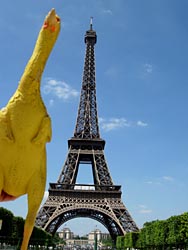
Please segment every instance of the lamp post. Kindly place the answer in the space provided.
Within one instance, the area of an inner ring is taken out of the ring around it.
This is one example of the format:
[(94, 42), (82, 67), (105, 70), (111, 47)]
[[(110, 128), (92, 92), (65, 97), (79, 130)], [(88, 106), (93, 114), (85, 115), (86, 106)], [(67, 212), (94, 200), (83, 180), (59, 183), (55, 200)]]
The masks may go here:
[(95, 230), (95, 237), (94, 246), (94, 250), (97, 250), (97, 234)]
[(96, 224), (96, 228), (94, 232), (94, 250), (97, 250), (98, 246), (98, 242), (97, 233), (97, 226)]

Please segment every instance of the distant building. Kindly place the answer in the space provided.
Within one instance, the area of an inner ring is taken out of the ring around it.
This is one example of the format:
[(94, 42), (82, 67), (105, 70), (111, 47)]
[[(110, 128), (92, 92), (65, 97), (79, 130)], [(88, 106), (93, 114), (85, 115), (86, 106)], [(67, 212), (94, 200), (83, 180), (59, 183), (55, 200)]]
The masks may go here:
[(58, 234), (60, 238), (66, 240), (64, 241), (69, 240), (74, 238), (74, 236), (73, 232), (70, 232), (72, 231), (68, 228), (62, 228), (64, 229), (60, 232)]
[(110, 237), (109, 233), (103, 233), (98, 229), (97, 229), (93, 231), (88, 234), (88, 242), (89, 244), (93, 244), (95, 241), (96, 238), (98, 242), (99, 242), (106, 239), (110, 238)]
[(67, 245), (85, 245), (89, 244), (90, 245), (94, 245), (96, 238), (98, 243), (102, 241), (103, 240), (110, 238), (110, 237), (109, 233), (103, 233), (98, 229), (92, 231), (87, 235), (87, 239), (77, 239), (77, 234), (76, 237), (72, 231), (68, 228), (63, 228), (61, 232), (58, 232), (59, 237), (64, 240), (65, 240)]

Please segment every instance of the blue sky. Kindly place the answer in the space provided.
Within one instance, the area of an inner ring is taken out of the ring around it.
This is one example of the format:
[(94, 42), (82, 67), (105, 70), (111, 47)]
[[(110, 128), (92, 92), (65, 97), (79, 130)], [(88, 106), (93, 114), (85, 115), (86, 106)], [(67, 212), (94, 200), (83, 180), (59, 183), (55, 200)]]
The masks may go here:
[[(122, 200), (138, 226), (142, 228), (143, 222), (159, 219), (165, 219), (173, 215), (180, 214), (188, 210), (187, 192), (188, 188), (188, 117), (187, 113), (188, 97), (187, 67), (188, 63), (188, 18), (187, 14), (188, 4), (187, 0), (141, 0), (63, 0), (44, 0), (18, 0), (14, 3), (9, 0), (1, 2), (0, 17), (0, 107), (4, 107), (16, 89), (21, 76), (34, 47), (37, 36), (45, 16), (51, 8), (55, 8), (62, 21), (61, 33), (46, 66), (42, 79), (41, 90), (42, 96), (52, 120), (53, 138), (51, 143), (47, 145), (48, 158), (47, 163), (48, 174), (46, 190), (49, 182), (56, 182), (59, 176), (68, 151), (67, 140), (73, 136), (77, 114), (82, 77), (85, 52), (84, 35), (89, 26), (90, 15), (94, 17), (93, 26), (98, 36), (98, 41), (95, 47), (96, 67), (97, 102), (101, 137), (106, 140), (105, 155), (114, 184), (122, 186)], [(66, 226), (70, 227), (75, 233), (84, 234), (94, 229), (96, 225), (104, 231), (104, 228), (95, 221), (79, 219), (67, 222)], [(11, 210), (15, 215), (25, 217), (27, 208), (25, 196), (13, 202), (1, 203), (1, 206)], [(85, 169), (80, 166), (78, 183), (91, 183), (91, 168)]]

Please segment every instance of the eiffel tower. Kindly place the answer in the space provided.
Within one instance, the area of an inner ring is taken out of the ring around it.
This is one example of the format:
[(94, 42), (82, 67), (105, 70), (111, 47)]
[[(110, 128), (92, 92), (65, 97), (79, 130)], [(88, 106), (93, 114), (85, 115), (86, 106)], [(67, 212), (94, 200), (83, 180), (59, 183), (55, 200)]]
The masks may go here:
[[(118, 235), (123, 235), (127, 232), (139, 230), (121, 199), (121, 185), (114, 185), (105, 159), (104, 153), (105, 141), (100, 137), (97, 110), (95, 72), (95, 61), (94, 46), (97, 41), (97, 36), (92, 26), (92, 18), (90, 24), (90, 29), (86, 32), (85, 37), (86, 51), (82, 85), (77, 120), (73, 137), (68, 140), (68, 154), (58, 180), (54, 183), (49, 183), (49, 195), (46, 201), (39, 211), (36, 221), (36, 225), (42, 228), (53, 235), (60, 226), (70, 219), (81, 217), (85, 217), (93, 219), (99, 222), (105, 226), (109, 232), (114, 242)], [(77, 175), (79, 170), (79, 164), (88, 164), (92, 167), (93, 179), (93, 185), (80, 184), (76, 184)]]

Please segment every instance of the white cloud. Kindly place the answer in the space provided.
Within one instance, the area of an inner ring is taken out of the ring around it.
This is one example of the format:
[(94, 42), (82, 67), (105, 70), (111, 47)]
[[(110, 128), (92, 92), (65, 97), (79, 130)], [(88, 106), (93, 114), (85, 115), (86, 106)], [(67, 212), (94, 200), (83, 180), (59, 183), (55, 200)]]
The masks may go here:
[(111, 10), (110, 9), (107, 9), (103, 10), (104, 15), (105, 14), (112, 15), (113, 14)]
[[(43, 92), (46, 94), (51, 94), (55, 96), (60, 99), (67, 100), (71, 98), (74, 98), (78, 96), (79, 94), (79, 92), (71, 87), (71, 86), (66, 83), (62, 81), (58, 81), (54, 79), (50, 78), (46, 78), (45, 80), (45, 84), (43, 88)], [(53, 104), (53, 101), (50, 103)]]
[(49, 105), (52, 106), (54, 105), (54, 100), (52, 98), (49, 102)]
[(43, 199), (41, 203), (40, 208), (41, 208), (46, 201), (49, 195), (49, 192), (46, 190), (44, 193)]
[(154, 180), (150, 180), (145, 182), (146, 184), (151, 185), (161, 185), (162, 184), (161, 181), (160, 181), (156, 179)]
[(146, 184), (153, 184), (153, 181), (146, 181)]
[(145, 127), (149, 125), (148, 124), (144, 122), (139, 120), (138, 122), (137, 120), (137, 126)]
[(169, 176), (163, 176), (162, 179), (166, 181), (173, 181), (175, 179), (173, 177)]
[(152, 210), (147, 208), (147, 206), (145, 205), (139, 205), (140, 208), (139, 213), (143, 214), (147, 214), (152, 213)]
[(118, 71), (117, 68), (112, 66), (113, 67), (109, 67), (105, 72), (105, 75), (109, 77), (116, 77), (118, 75)]
[(144, 79), (146, 79), (152, 75), (154, 70), (154, 66), (151, 64), (147, 63), (143, 63), (140, 65), (140, 69), (138, 73), (139, 78)]
[(106, 131), (109, 131), (114, 130), (119, 128), (128, 127), (130, 126), (130, 123), (124, 118), (111, 118), (109, 119), (99, 118), (99, 122), (102, 129)]
[(155, 185), (164, 185), (165, 182), (170, 182), (174, 181), (174, 178), (170, 176), (161, 176), (163, 177), (156, 178), (152, 180), (147, 181), (145, 182), (146, 184)]
[(49, 194), (48, 190), (46, 190), (44, 194), (43, 200), (44, 198), (46, 200), (47, 199)]
[(152, 213), (152, 210), (148, 209), (142, 209), (138, 212), (142, 214), (147, 214)]
[(144, 69), (145, 73), (151, 74), (153, 71), (153, 66), (151, 64), (145, 63), (144, 65)]
[(100, 127), (105, 131), (107, 132), (113, 130), (119, 129), (120, 128), (129, 127), (133, 127), (137, 126), (142, 127), (147, 127), (148, 125), (147, 123), (140, 121), (134, 122), (126, 120), (128, 119), (122, 118), (109, 118), (107, 119), (103, 118), (99, 118)]

